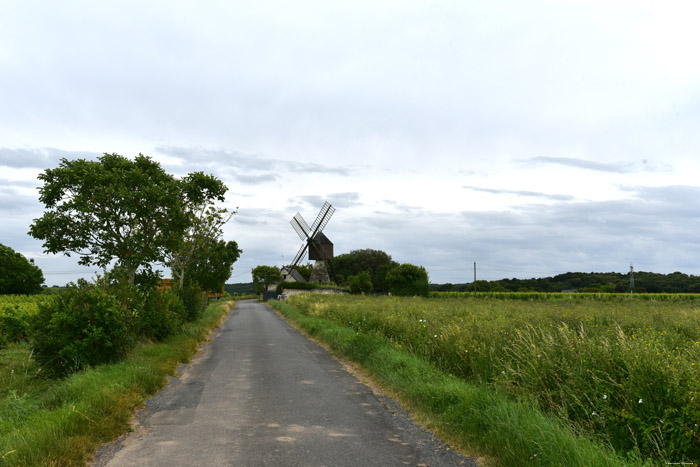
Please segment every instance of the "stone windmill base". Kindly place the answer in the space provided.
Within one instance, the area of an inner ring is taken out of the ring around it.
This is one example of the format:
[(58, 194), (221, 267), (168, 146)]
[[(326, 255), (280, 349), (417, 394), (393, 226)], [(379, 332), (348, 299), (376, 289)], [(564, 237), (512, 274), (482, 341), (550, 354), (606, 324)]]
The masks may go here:
[(312, 272), (310, 276), (309, 282), (327, 283), (331, 281), (326, 265), (324, 260), (315, 260)]

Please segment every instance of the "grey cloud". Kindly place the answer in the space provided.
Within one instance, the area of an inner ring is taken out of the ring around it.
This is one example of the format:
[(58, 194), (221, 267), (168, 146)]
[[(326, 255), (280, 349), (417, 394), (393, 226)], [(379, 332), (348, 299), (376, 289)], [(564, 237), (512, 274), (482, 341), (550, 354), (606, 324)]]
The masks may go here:
[(89, 159), (94, 159), (101, 155), (96, 153), (84, 151), (67, 151), (51, 148), (24, 149), (0, 148), (0, 165), (17, 168), (50, 168), (58, 165), (61, 158), (72, 159), (82, 158)]
[(352, 233), (337, 225), (334, 241), (339, 252), (360, 248), (382, 248), (399, 262), (410, 262), (426, 266), (433, 282), (464, 282), (473, 280), (473, 261), (478, 263), (478, 277), (484, 279), (498, 279), (506, 277), (538, 277), (569, 271), (625, 271), (633, 261), (636, 269), (670, 272), (680, 270), (689, 273), (700, 273), (700, 216), (700, 187), (630, 187), (633, 198), (608, 201), (579, 201), (548, 204), (529, 204), (502, 211), (467, 211), (456, 213), (430, 213), (417, 211), (407, 216), (395, 209), (395, 203), (388, 201), (392, 208), (389, 212), (376, 212), (370, 215), (345, 221), (353, 225)]
[(352, 174), (352, 170), (346, 167), (321, 165), (316, 163), (307, 163), (268, 158), (261, 155), (247, 154), (236, 150), (191, 148), (160, 146), (154, 150), (162, 154), (179, 158), (193, 167), (227, 167), (233, 170), (248, 170), (261, 171), (265, 175), (270, 177), (285, 173), (308, 174), (329, 174), (345, 176)]
[[(345, 192), (341, 193), (331, 193), (324, 196), (315, 195), (301, 196), (294, 198), (294, 202), (298, 201), (304, 204), (303, 208), (320, 208), (323, 204), (326, 201), (337, 208), (347, 208), (362, 205), (359, 201), (360, 197), (359, 193), (355, 192)], [(293, 203), (295, 207), (299, 208), (299, 205)]]
[(265, 220), (261, 220), (257, 218), (245, 216), (246, 217), (238, 216), (234, 222), (246, 225), (253, 226), (267, 225), (269, 223)]
[(570, 201), (576, 198), (569, 195), (551, 194), (529, 191), (524, 191), (500, 189), (494, 189), (466, 186), (465, 186), (463, 188), (476, 191), (494, 194), (499, 194), (514, 195), (528, 197), (532, 197), (552, 200), (555, 201)]
[(625, 191), (630, 192), (635, 194), (637, 198), (647, 201), (668, 204), (680, 207), (700, 208), (700, 186), (676, 185), (671, 186), (651, 187), (619, 187)]
[(629, 173), (637, 171), (634, 164), (621, 162), (607, 163), (603, 163), (577, 158), (553, 157), (536, 157), (524, 160), (523, 161), (524, 163), (532, 165), (549, 164), (555, 164), (578, 168), (581, 168), (596, 171), (616, 173)]
[(18, 193), (18, 192), (10, 187), (4, 187), (0, 186), (0, 213), (11, 213), (15, 215), (36, 212), (37, 218), (40, 214), (41, 210), (41, 205), (38, 200), (38, 196), (29, 196)]
[(38, 181), (16, 180), (0, 179), (0, 189), (4, 188), (7, 189), (11, 187), (37, 188), (41, 183)]
[(274, 174), (265, 174), (261, 175), (235, 175), (234, 178), (238, 181), (244, 184), (249, 185), (255, 185), (264, 183), (268, 183), (276, 181), (279, 177)]

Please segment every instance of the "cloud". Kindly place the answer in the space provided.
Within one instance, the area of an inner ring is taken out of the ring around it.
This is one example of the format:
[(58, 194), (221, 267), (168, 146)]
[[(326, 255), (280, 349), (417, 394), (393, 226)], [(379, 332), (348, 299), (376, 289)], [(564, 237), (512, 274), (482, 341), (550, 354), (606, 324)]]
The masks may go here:
[(29, 213), (34, 213), (38, 216), (41, 211), (41, 206), (38, 200), (38, 196), (31, 196), (21, 193), (10, 185), (8, 186), (0, 186), (0, 213), (7, 214), (11, 214), (14, 216), (25, 216)]
[(95, 159), (101, 155), (97, 153), (85, 151), (68, 151), (50, 148), (22, 149), (10, 148), (0, 148), (0, 166), (4, 166), (16, 168), (38, 168), (42, 169), (56, 167), (62, 157), (70, 160), (79, 158), (90, 159)]
[(333, 237), (338, 254), (358, 248), (383, 249), (399, 262), (410, 262), (426, 266), (433, 282), (467, 282), (473, 279), (473, 262), (477, 262), (479, 278), (492, 280), (507, 277), (539, 277), (571, 271), (625, 271), (633, 261), (636, 270), (653, 270), (659, 272), (684, 271), (697, 274), (700, 261), (700, 215), (700, 187), (686, 186), (666, 186), (662, 187), (629, 187), (630, 198), (604, 201), (573, 201), (518, 205), (507, 210), (447, 212), (423, 212), (416, 210), (409, 217), (395, 208), (398, 203), (387, 201), (390, 210), (343, 220), (354, 227), (351, 232), (336, 224)]
[(12, 180), (0, 178), (0, 189), (21, 188), (36, 188), (40, 183), (39, 181), (29, 180)]
[(554, 157), (536, 157), (520, 161), (528, 165), (554, 164), (602, 172), (619, 173), (627, 173), (636, 172), (637, 170), (634, 164), (621, 162), (602, 163), (578, 158)]
[(266, 183), (270, 183), (278, 180), (279, 176), (275, 174), (264, 174), (260, 175), (235, 175), (232, 177), (241, 183), (247, 185), (256, 185)]
[(333, 206), (337, 208), (347, 208), (359, 206), (362, 204), (357, 201), (361, 198), (358, 192), (345, 192), (343, 193), (331, 193), (325, 196), (312, 195), (306, 196), (301, 196), (294, 199), (304, 203), (310, 207), (318, 209), (327, 201)]
[(239, 171), (248, 171), (261, 172), (261, 175), (245, 175), (252, 178), (254, 184), (263, 181), (275, 181), (279, 175), (288, 173), (303, 174), (321, 174), (347, 176), (354, 171), (347, 167), (326, 165), (308, 162), (301, 162), (270, 158), (257, 154), (247, 154), (237, 150), (221, 149), (190, 148), (184, 147), (160, 146), (155, 148), (155, 152), (180, 159), (183, 164), (196, 170), (204, 166), (208, 168), (223, 167), (230, 171), (235, 172), (234, 177), (244, 177), (238, 174)]
[(569, 195), (551, 194), (529, 191), (524, 191), (500, 189), (493, 189), (476, 187), (464, 186), (463, 188), (475, 191), (496, 194), (514, 195), (519, 196), (541, 198), (556, 201), (570, 201), (575, 199), (574, 197)]

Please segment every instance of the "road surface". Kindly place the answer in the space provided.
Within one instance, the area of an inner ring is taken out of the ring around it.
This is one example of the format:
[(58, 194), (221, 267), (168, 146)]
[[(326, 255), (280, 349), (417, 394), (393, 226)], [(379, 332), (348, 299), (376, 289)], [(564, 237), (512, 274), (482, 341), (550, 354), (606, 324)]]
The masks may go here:
[(436, 440), (427, 432), (414, 424), (396, 403), (373, 392), (349, 373), (321, 347), (305, 338), (266, 306), (255, 301), (241, 301), (213, 337), (192, 362), (179, 368), (179, 378), (172, 378), (165, 389), (147, 401), (146, 408), (137, 414), (135, 430), (115, 442), (101, 447), (93, 466), (392, 466), (419, 465), (431, 466), (476, 465), (474, 460), (460, 456)]

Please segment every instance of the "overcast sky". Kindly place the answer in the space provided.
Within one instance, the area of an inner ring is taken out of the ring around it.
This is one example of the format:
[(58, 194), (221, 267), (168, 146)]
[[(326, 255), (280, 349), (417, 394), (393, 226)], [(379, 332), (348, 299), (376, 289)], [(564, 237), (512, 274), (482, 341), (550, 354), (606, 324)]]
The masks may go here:
[(576, 1), (302, 1), (96, 1), (0, 0), (0, 242), (36, 260), (50, 286), (92, 275), (93, 268), (81, 268), (73, 258), (43, 254), (41, 243), (27, 235), (30, 223), (44, 212), (36, 188), (40, 171), (58, 166), (60, 158), (94, 158), (105, 152), (133, 157), (143, 152), (176, 176), (202, 170), (223, 179), (229, 188), (226, 205), (240, 210), (225, 228), (225, 240), (236, 240), (244, 251), (229, 282), (250, 282), (250, 269), (260, 264), (279, 265), (292, 259), (301, 243), (288, 221), (298, 210), (310, 224), (326, 199), (338, 209), (325, 230), (338, 254), (364, 248), (383, 249), (397, 261), (425, 265), (432, 283), (472, 281), (474, 261), (479, 279), (547, 276), (569, 271), (626, 272), (632, 262), (636, 270), (700, 274), (700, 68), (698, 57), (700, 4), (695, 1), (594, 0)]

